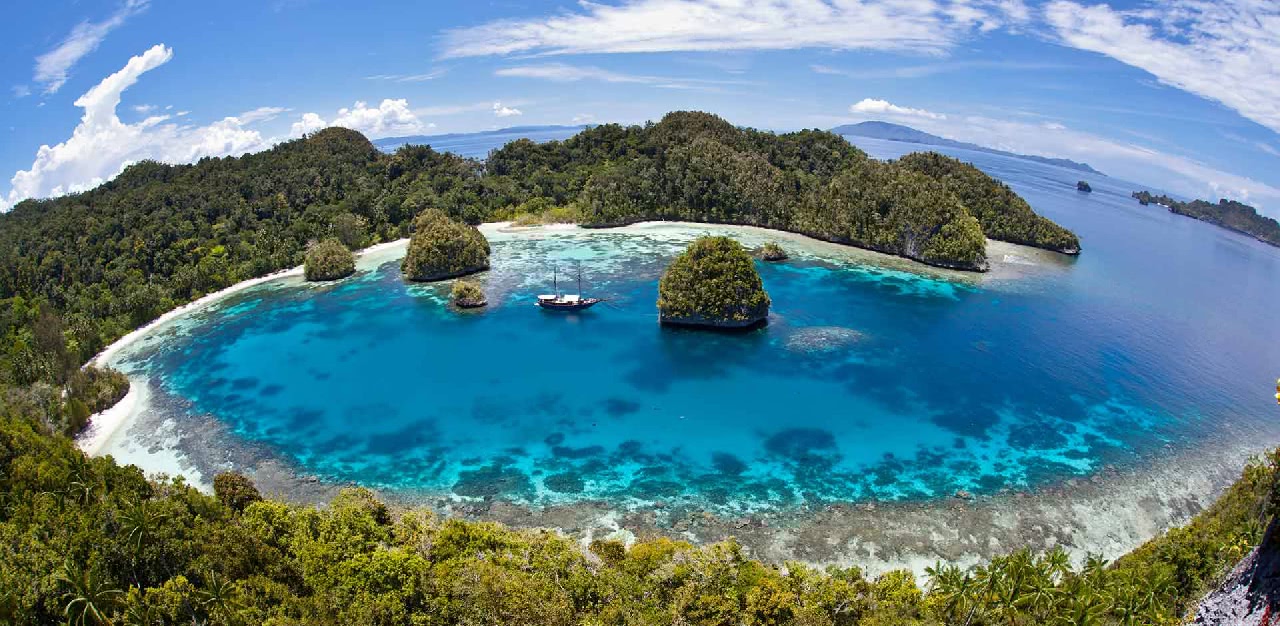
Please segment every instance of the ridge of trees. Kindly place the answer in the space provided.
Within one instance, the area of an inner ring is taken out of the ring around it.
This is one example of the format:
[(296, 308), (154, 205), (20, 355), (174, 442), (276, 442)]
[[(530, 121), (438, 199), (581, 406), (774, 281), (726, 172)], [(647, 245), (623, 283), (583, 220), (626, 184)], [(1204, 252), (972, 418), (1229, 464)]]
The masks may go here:
[(1233, 200), (1221, 199), (1215, 204), (1211, 202), (1199, 199), (1188, 202), (1179, 201), (1164, 195), (1154, 195), (1148, 191), (1133, 192), (1132, 196), (1145, 206), (1154, 203), (1167, 207), (1170, 212), (1194, 218), (1230, 230), (1251, 236), (1265, 243), (1275, 246), (1280, 246), (1280, 223), (1272, 218), (1259, 214), (1254, 207)]

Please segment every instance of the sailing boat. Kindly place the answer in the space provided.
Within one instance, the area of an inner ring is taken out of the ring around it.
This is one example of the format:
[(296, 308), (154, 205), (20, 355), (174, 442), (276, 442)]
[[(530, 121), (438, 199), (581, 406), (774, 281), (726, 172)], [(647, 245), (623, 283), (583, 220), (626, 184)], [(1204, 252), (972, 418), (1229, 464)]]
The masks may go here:
[(546, 294), (537, 296), (536, 305), (544, 309), (553, 310), (569, 311), (584, 310), (604, 300), (599, 298), (585, 298), (581, 296), (582, 289), (581, 262), (578, 266), (578, 294), (561, 294), (558, 285), (558, 268), (553, 266), (553, 283), (555, 290), (555, 294)]

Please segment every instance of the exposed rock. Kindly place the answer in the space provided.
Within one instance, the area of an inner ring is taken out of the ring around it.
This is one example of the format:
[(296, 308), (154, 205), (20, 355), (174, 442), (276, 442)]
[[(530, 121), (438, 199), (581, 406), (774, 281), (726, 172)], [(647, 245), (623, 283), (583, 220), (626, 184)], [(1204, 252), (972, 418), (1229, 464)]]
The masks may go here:
[(1280, 537), (1274, 520), (1266, 531), (1260, 544), (1235, 566), (1221, 586), (1204, 597), (1197, 608), (1194, 624), (1204, 626), (1271, 626), (1280, 622)]
[(1090, 184), (1087, 182), (1082, 180), (1078, 182), (1076, 187), (1078, 191), (1087, 193), (1091, 193), (1092, 191)]

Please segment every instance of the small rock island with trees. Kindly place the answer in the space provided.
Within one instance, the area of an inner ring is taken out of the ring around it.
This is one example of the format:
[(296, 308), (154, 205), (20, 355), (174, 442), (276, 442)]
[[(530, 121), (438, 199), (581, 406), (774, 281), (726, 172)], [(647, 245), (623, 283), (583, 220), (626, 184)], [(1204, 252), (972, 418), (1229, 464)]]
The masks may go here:
[(673, 260), (660, 279), (658, 305), (661, 323), (670, 325), (725, 329), (745, 329), (757, 327), (766, 322), (771, 302), (765, 290), (752, 258), (740, 244), (727, 237), (702, 237), (690, 244), (687, 249)]
[(332, 281), (347, 277), (355, 272), (355, 261), (353, 253), (340, 241), (336, 238), (328, 238), (309, 247), (306, 253), (304, 263), (304, 278), (309, 281)]
[(435, 281), (464, 276), (489, 269), (490, 244), (477, 228), (454, 219), (437, 209), (427, 209), (414, 220), (414, 232), (401, 267), (405, 278), (415, 281)]

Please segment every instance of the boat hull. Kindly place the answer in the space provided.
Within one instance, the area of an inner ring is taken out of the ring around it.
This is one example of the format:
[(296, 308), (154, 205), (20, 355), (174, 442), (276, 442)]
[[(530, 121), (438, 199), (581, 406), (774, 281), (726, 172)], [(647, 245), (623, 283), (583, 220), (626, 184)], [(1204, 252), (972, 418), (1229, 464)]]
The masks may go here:
[(537, 301), (536, 305), (546, 310), (561, 311), (573, 311), (586, 309), (602, 301), (601, 299), (591, 298), (570, 302)]

